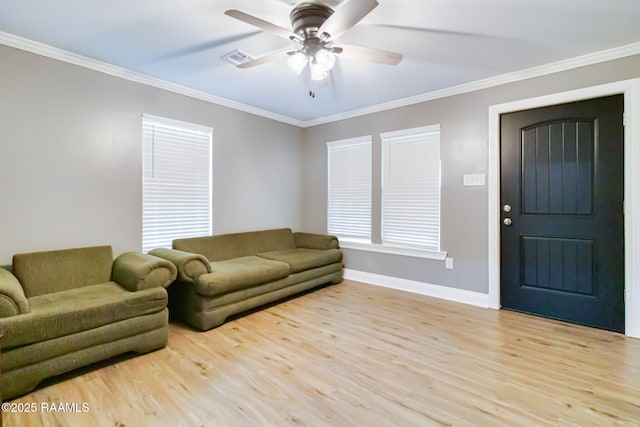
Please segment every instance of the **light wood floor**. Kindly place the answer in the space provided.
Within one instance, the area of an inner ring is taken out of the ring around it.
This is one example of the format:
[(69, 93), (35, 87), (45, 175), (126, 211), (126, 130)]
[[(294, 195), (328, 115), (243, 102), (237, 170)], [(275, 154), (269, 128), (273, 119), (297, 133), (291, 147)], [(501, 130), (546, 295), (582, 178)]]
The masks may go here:
[(89, 403), (88, 413), (66, 413), (4, 414), (4, 426), (311, 426), (550, 425), (573, 426), (640, 425), (640, 341), (622, 335), (509, 312), (484, 309), (349, 281), (345, 281), (232, 321), (206, 333), (196, 332), (179, 325), (170, 325), (169, 347), (141, 357), (121, 358), (40, 389), (12, 402), (17, 403), (68, 402)]

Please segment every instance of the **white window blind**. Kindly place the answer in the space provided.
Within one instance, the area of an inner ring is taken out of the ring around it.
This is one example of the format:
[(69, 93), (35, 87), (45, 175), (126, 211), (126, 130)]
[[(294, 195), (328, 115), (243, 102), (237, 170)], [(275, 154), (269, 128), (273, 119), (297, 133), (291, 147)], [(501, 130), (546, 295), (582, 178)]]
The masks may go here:
[(440, 129), (438, 125), (382, 134), (383, 161), (382, 186), (382, 244), (414, 247), (436, 251), (440, 250)]
[(337, 235), (342, 238), (370, 242), (371, 238), (371, 166), (372, 162), (371, 149), (371, 137), (364, 137), (327, 143), (328, 153), (328, 233)]
[(174, 238), (202, 236), (211, 234), (211, 161), (212, 129), (200, 126), (147, 115), (143, 115), (143, 205), (142, 250), (146, 252), (156, 247), (170, 247)]

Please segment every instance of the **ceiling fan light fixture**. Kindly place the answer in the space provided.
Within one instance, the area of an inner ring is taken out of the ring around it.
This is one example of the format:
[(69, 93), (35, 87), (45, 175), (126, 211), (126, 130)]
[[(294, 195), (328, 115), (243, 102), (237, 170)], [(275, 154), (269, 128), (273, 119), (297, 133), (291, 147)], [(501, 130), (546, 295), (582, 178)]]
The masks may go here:
[(330, 71), (334, 67), (336, 60), (335, 55), (330, 51), (326, 49), (321, 49), (316, 53), (314, 58), (314, 62), (320, 66), (326, 71)]
[(309, 59), (303, 52), (299, 51), (287, 58), (287, 63), (292, 72), (297, 75), (301, 74), (302, 71), (306, 65)]
[(327, 77), (328, 75), (328, 70), (325, 69), (325, 67), (315, 62), (315, 60), (313, 60), (309, 62), (310, 68), (310, 76), (311, 80), (316, 81), (321, 80)]

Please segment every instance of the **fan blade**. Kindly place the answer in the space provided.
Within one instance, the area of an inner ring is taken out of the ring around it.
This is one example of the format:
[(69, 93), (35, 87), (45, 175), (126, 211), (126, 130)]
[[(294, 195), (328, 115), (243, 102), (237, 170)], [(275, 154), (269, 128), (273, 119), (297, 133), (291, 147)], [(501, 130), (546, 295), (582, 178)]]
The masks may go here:
[(380, 49), (348, 44), (342, 44), (338, 46), (334, 46), (333, 48), (342, 49), (341, 57), (346, 57), (346, 58), (391, 65), (397, 65), (402, 59), (403, 55), (398, 53), (393, 52)]
[(252, 31), (242, 34), (228, 37), (207, 42), (170, 52), (162, 56), (156, 58), (152, 61), (162, 61), (174, 59), (211, 50), (223, 46), (261, 33), (261, 31)]
[(375, 8), (379, 5), (378, 0), (347, 0), (340, 6), (334, 12), (322, 25), (317, 32), (321, 35), (325, 33), (329, 34), (330, 39), (334, 40), (358, 23), (362, 19)]
[(273, 33), (289, 40), (295, 39), (300, 40), (299, 36), (289, 30), (266, 21), (235, 9), (225, 11), (225, 14), (229, 16), (249, 24), (266, 31)]
[(296, 51), (288, 49), (289, 50), (279, 51), (273, 52), (253, 59), (244, 63), (237, 65), (238, 68), (244, 68), (242, 69), (250, 68), (269, 62), (288, 58), (291, 53)]
[(368, 25), (379, 28), (386, 28), (425, 33), (438, 34), (448, 36), (471, 37), (491, 39), (505, 39), (505, 37), (497, 36), (486, 34), (459, 31), (438, 29), (432, 28), (427, 28), (411, 26), (406, 26), (387, 24), (368, 24)]

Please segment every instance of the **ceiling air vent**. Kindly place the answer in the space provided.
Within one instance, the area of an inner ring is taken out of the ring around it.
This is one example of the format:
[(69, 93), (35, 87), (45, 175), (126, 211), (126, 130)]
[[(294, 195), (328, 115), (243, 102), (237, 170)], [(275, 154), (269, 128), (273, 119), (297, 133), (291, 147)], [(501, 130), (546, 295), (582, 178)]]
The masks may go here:
[(253, 57), (246, 53), (238, 49), (236, 49), (222, 56), (221, 55), (221, 59), (235, 66), (239, 65), (254, 59)]

